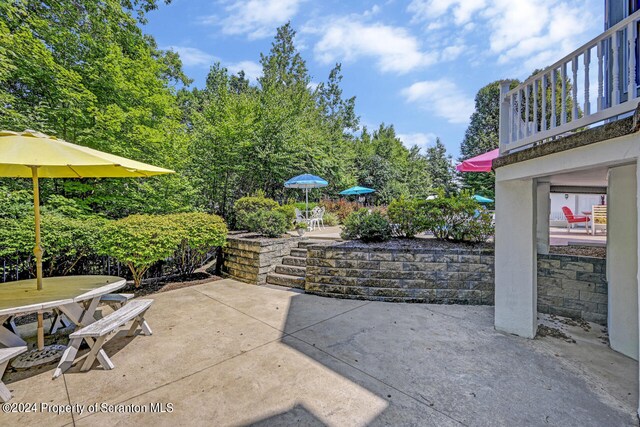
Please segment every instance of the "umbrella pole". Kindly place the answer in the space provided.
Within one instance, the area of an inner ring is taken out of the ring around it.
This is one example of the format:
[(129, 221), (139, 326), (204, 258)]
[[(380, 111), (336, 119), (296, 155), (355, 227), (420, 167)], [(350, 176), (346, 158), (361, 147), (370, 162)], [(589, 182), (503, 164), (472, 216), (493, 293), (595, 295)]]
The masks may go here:
[(306, 208), (306, 216), (307, 220), (309, 218), (308, 211), (308, 188), (305, 188), (305, 192)]
[[(40, 227), (39, 189), (37, 166), (32, 166), (33, 193), (34, 203), (35, 231), (35, 238), (36, 244), (34, 249), (34, 253), (36, 257), (36, 273), (37, 289), (42, 291), (42, 256), (43, 252), (41, 244)], [(39, 350), (43, 350), (44, 346), (43, 312), (37, 312), (37, 345)]]

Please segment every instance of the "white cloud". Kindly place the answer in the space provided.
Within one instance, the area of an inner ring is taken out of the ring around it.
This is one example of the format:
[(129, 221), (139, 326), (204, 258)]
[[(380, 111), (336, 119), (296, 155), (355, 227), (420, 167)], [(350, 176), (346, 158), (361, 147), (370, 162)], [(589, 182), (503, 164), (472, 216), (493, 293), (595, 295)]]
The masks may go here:
[(405, 147), (410, 148), (416, 145), (422, 150), (427, 148), (430, 145), (435, 142), (437, 136), (433, 133), (423, 133), (417, 132), (419, 133), (399, 134), (396, 135), (402, 142)]
[(178, 53), (184, 66), (197, 66), (210, 65), (216, 60), (215, 56), (207, 53), (199, 49), (190, 47), (182, 46), (178, 46), (173, 45), (162, 48), (166, 50), (171, 50)]
[(229, 35), (245, 35), (248, 39), (253, 40), (270, 37), (274, 34), (276, 27), (285, 23), (297, 14), (300, 4), (305, 0), (234, 0), (225, 7), (226, 15), (222, 18), (217, 15), (206, 16), (200, 19), (200, 23), (219, 25), (223, 33)]
[(237, 74), (241, 70), (245, 72), (245, 76), (249, 81), (253, 83), (256, 79), (262, 75), (262, 66), (256, 62), (252, 61), (244, 60), (239, 62), (226, 64), (226, 68), (233, 74)]
[(315, 44), (314, 53), (317, 60), (325, 64), (336, 62), (352, 62), (364, 57), (374, 58), (380, 71), (387, 72), (405, 73), (423, 67), (430, 65), (437, 61), (438, 55), (434, 52), (426, 52), (421, 49), (419, 41), (404, 28), (390, 26), (379, 23), (365, 23), (352, 16), (329, 20), (318, 29), (306, 27), (305, 32), (317, 32), (321, 34), (319, 41)]
[(407, 102), (414, 103), (434, 114), (445, 119), (450, 123), (457, 124), (463, 124), (468, 123), (469, 118), (474, 110), (474, 101), (458, 88), (456, 84), (445, 78), (439, 80), (423, 81), (417, 82), (408, 87), (403, 89), (401, 92)]
[(412, 23), (423, 23), (428, 34), (439, 31), (465, 38), (467, 45), (475, 44), (475, 49), (496, 56), (499, 64), (514, 64), (520, 73), (528, 73), (536, 68), (541, 68), (559, 59), (586, 41), (589, 36), (593, 36), (602, 31), (602, 22), (592, 11), (601, 9), (601, 2), (594, 0), (578, 1), (566, 0), (413, 0), (406, 9), (413, 15)]

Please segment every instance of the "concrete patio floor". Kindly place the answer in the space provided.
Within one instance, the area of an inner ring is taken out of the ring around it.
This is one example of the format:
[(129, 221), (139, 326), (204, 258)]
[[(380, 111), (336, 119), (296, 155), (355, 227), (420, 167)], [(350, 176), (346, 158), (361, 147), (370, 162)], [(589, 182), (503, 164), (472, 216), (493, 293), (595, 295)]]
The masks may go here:
[[(308, 295), (283, 288), (257, 287), (228, 279), (154, 295), (155, 303), (146, 316), (155, 334), (128, 339), (122, 332), (105, 346), (117, 368), (106, 372), (97, 366), (83, 374), (76, 365), (58, 380), (51, 380), (52, 369), (21, 379), (4, 378), (15, 397), (11, 402), (84, 405), (85, 413), (59, 415), (40, 413), (0, 414), (0, 425), (69, 425), (90, 426), (110, 425), (319, 425), (343, 426), (386, 425), (520, 425), (613, 426), (638, 424), (635, 412), (637, 397), (637, 363), (609, 349), (599, 341), (600, 329), (587, 332), (577, 327), (564, 326), (578, 342), (570, 343), (551, 337), (529, 340), (496, 332), (493, 327), (493, 307), (402, 304), (332, 299)], [(96, 403), (130, 405), (173, 404), (172, 413), (87, 413), (87, 406)]]

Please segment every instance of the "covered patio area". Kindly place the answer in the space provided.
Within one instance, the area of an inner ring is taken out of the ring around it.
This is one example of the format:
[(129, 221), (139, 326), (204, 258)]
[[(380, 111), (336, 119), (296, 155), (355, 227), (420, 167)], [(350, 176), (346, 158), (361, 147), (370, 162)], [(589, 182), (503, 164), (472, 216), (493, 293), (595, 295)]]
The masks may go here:
[[(74, 408), (74, 413), (0, 413), (1, 425), (177, 425), (186, 424), (245, 425), (506, 425), (535, 424), (590, 426), (633, 424), (637, 395), (630, 395), (637, 378), (637, 362), (609, 349), (598, 337), (602, 329), (596, 324), (587, 328), (568, 325), (557, 319), (545, 318), (544, 322), (554, 322), (576, 343), (548, 336), (529, 340), (494, 330), (494, 307), (389, 303), (325, 298), (285, 289), (250, 285), (227, 279), (153, 295), (155, 303), (146, 316), (155, 334), (147, 339), (128, 339), (121, 333), (105, 346), (117, 368), (109, 372), (96, 367), (82, 374), (76, 365), (57, 380), (51, 381), (51, 370), (8, 373), (5, 379), (14, 396), (13, 402), (46, 403), (50, 409)], [(106, 409), (88, 413), (88, 406), (105, 404)]]

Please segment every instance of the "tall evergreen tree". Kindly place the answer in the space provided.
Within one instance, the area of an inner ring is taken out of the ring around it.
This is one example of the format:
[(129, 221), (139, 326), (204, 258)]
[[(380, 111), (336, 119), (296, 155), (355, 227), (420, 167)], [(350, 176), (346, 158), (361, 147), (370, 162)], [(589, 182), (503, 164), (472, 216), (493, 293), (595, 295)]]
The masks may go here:
[(436, 189), (442, 190), (447, 194), (451, 194), (457, 190), (457, 186), (455, 180), (455, 171), (452, 162), (451, 156), (446, 154), (446, 148), (438, 137), (434, 145), (426, 149), (426, 157), (429, 167), (429, 169), (432, 185)]

